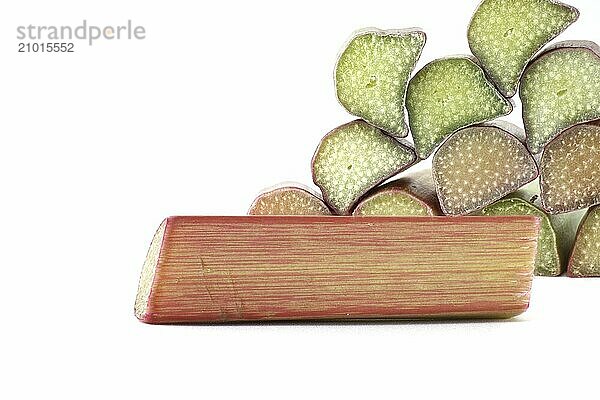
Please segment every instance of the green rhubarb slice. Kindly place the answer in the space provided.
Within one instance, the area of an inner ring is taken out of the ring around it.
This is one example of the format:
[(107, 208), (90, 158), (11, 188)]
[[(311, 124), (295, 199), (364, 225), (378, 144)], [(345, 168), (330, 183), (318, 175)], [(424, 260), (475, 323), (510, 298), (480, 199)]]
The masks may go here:
[(489, 77), (493, 81), (504, 96), (511, 97), (515, 95), (520, 78), (527, 64), (542, 47), (557, 36), (578, 19), (579, 11), (573, 7), (549, 0), (483, 0), (475, 12), (468, 29), (468, 41), (472, 52), (481, 62)]
[(412, 148), (387, 135), (379, 129), (361, 120), (356, 120), (335, 129), (326, 135), (319, 144), (312, 161), (312, 171), (314, 183), (320, 188), (327, 204), (338, 214), (350, 214), (352, 208), (360, 198), (372, 188), (407, 168), (415, 162), (416, 157)]
[(523, 75), (519, 94), (523, 104), (523, 117), (528, 147), (535, 154), (541, 152), (546, 144), (563, 131), (571, 126), (600, 118), (600, 58), (595, 50), (596, 45), (588, 42), (560, 43), (556, 48), (549, 50), (541, 55), (528, 66)]
[(423, 216), (432, 215), (429, 211), (428, 207), (410, 194), (400, 191), (395, 191), (389, 190), (389, 191), (377, 193), (361, 202), (357, 208), (352, 214), (356, 216), (403, 216), (407, 215), (414, 216)]
[(555, 276), (560, 275), (562, 271), (557, 240), (557, 235), (551, 223), (550, 218), (545, 212), (528, 201), (520, 198), (506, 198), (484, 207), (477, 215), (492, 216), (529, 215), (539, 217), (541, 221), (541, 226), (536, 257), (534, 274), (542, 276)]
[(600, 126), (592, 124), (582, 124), (568, 129), (546, 146), (540, 165), (541, 197), (543, 209), (552, 214), (562, 213), (585, 208), (600, 203)]
[(596, 277), (600, 276), (600, 206), (596, 206), (591, 208), (585, 218), (582, 220), (573, 249), (568, 268), (568, 274), (573, 277)]
[(509, 114), (512, 110), (512, 104), (500, 94), (497, 90), (486, 78), (483, 69), (468, 57), (452, 57), (431, 62), (418, 72), (408, 84), (406, 104), (409, 116), (409, 122), (418, 157), (425, 160), (445, 138), (454, 132), (464, 127), (494, 119), (501, 116)]
[(474, 212), (502, 198), (536, 178), (539, 175), (535, 161), (522, 142), (510, 132), (519, 128), (506, 124), (506, 128), (498, 126), (486, 125), (465, 128), (452, 135), (437, 151), (432, 162), (433, 175), (441, 207), (444, 213), (450, 215), (461, 215)]
[(316, 194), (305, 188), (298, 186), (285, 185), (287, 186), (278, 186), (267, 190), (262, 193), (255, 199), (248, 212), (249, 215), (331, 215), (331, 212), (322, 199)]
[(394, 136), (405, 137), (409, 133), (405, 118), (405, 107), (404, 103), (407, 83), (425, 44), (426, 38), (425, 33), (417, 30), (385, 31), (371, 29), (357, 33), (350, 41), (340, 56), (335, 69), (335, 77), (336, 91), (339, 102), (352, 114), (359, 117)]
[(401, 178), (374, 189), (365, 196), (356, 207), (353, 212), (353, 216), (432, 216), (441, 214), (430, 170), (424, 170)]

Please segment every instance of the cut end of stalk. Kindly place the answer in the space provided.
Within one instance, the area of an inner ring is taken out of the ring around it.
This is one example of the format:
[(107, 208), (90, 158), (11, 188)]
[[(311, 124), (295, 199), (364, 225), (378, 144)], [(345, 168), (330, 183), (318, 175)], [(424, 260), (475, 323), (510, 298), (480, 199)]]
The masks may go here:
[(576, 8), (550, 0), (484, 0), (479, 6), (475, 12), (468, 29), (468, 41), (472, 52), (479, 59), (490, 78), (496, 85), (504, 96), (511, 97), (515, 95), (520, 78), (527, 64), (542, 47), (557, 36), (578, 19), (579, 13)]
[(405, 137), (408, 133), (404, 112), (404, 100), (408, 80), (420, 56), (426, 40), (425, 33), (418, 30), (388, 31), (369, 29), (358, 32), (351, 40), (338, 59), (335, 70), (336, 93), (339, 101), (350, 113), (361, 118), (394, 136)]
[(563, 273), (561, 263), (557, 241), (557, 236), (549, 217), (545, 212), (529, 202), (520, 198), (506, 198), (496, 202), (489, 206), (485, 207), (475, 215), (494, 216), (529, 215), (540, 218), (541, 226), (536, 257), (534, 274), (540, 276), (557, 276)]
[(541, 175), (541, 199), (543, 208), (551, 214), (563, 213), (582, 209), (600, 203), (600, 126), (584, 124), (568, 129), (550, 143), (546, 148), (542, 156), (540, 169)]
[(352, 214), (355, 216), (430, 216), (434, 215), (432, 208), (414, 196), (400, 189), (388, 189), (377, 191), (360, 202)]
[(513, 109), (512, 104), (500, 94), (496, 88), (486, 79), (483, 69), (469, 57), (453, 57), (432, 61), (415, 75), (408, 85), (406, 104), (409, 116), (409, 122), (413, 137), (417, 154), (422, 159), (426, 159), (445, 138), (459, 129), (475, 124), (489, 121), (501, 116), (508, 115)]
[(362, 120), (357, 120), (334, 129), (324, 137), (318, 147), (313, 158), (312, 169), (314, 183), (321, 189), (326, 203), (338, 214), (348, 215), (358, 200), (371, 189), (410, 166), (416, 161), (415, 151)]
[(535, 161), (524, 145), (512, 134), (496, 126), (483, 125), (466, 128), (454, 134), (442, 145), (433, 158), (433, 174), (442, 211), (449, 215), (461, 215), (471, 213), (491, 204), (535, 179), (539, 175)]
[(586, 217), (582, 220), (571, 256), (568, 268), (568, 275), (574, 277), (600, 277), (600, 205), (590, 209)]
[(429, 216), (442, 215), (434, 185), (430, 169), (409, 173), (401, 178), (388, 183), (369, 192), (360, 202), (353, 211), (353, 216)]
[(147, 309), (150, 296), (155, 276), (156, 269), (158, 262), (161, 250), (167, 222), (166, 218), (160, 225), (153, 238), (145, 260), (142, 269), (139, 282), (138, 290), (135, 302), (134, 309), (135, 316), (142, 321), (147, 322)]
[(534, 154), (541, 152), (546, 144), (566, 129), (577, 124), (600, 118), (600, 57), (597, 53), (597, 45), (590, 42), (565, 42), (543, 53), (530, 64), (525, 71), (521, 82), (520, 95), (523, 105), (523, 117), (527, 138), (527, 145)]
[(267, 190), (255, 199), (248, 212), (249, 215), (331, 215), (331, 212), (322, 199), (307, 189), (297, 186), (281, 186)]

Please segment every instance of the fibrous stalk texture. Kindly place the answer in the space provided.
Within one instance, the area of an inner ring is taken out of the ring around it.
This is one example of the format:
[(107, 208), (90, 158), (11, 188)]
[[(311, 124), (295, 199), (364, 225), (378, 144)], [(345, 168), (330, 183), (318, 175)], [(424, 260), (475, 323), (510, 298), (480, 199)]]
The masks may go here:
[(500, 94), (496, 88), (486, 79), (483, 69), (474, 61), (467, 57), (452, 57), (434, 61), (428, 64), (413, 77), (408, 86), (406, 104), (409, 116), (409, 122), (417, 154), (422, 159), (426, 159), (447, 136), (460, 129), (475, 124), (485, 122), (510, 113), (512, 109), (512, 104)]
[(468, 41), (472, 52), (482, 64), (488, 75), (504, 96), (511, 97), (515, 95), (522, 74), (527, 64), (542, 47), (565, 30), (570, 25), (578, 19), (580, 13), (575, 8), (555, 1), (545, 0), (483, 0), (475, 12), (468, 29)]
[(401, 217), (267, 216), (243, 216), (239, 217), (172, 217), (167, 219), (157, 250), (151, 252), (145, 268), (148, 272), (148, 296), (143, 288), (135, 307), (135, 314), (141, 321), (149, 323), (187, 323), (276, 320), (418, 318), (504, 318), (521, 314), (528, 306), (540, 220), (532, 217), (481, 217), (477, 218)]
[(318, 195), (299, 185), (292, 185), (286, 184), (266, 190), (255, 199), (248, 212), (249, 215), (331, 215), (331, 212), (325, 203)]
[(541, 159), (540, 168), (541, 195), (542, 205), (545, 210), (553, 214), (562, 213), (585, 208), (600, 203), (600, 126), (592, 124), (581, 124), (568, 129), (550, 143), (545, 149)]
[[(536, 178), (539, 175), (535, 161), (522, 142), (500, 126), (484, 125), (466, 128), (452, 135), (438, 150), (433, 159), (433, 174), (441, 207), (445, 214), (458, 215), (474, 212), (498, 200)], [(518, 129), (511, 124), (511, 128)]]
[(574, 125), (600, 118), (600, 58), (597, 53), (597, 45), (587, 42), (560, 43), (537, 58), (528, 66), (523, 75), (520, 90), (520, 95), (523, 105), (523, 118), (527, 139), (527, 145), (534, 154), (541, 152), (546, 144), (563, 131)]
[(313, 158), (312, 169), (314, 183), (320, 188), (327, 204), (338, 214), (350, 214), (353, 207), (362, 196), (374, 187), (412, 165), (416, 159), (413, 149), (372, 126), (361, 120), (357, 120), (334, 129), (324, 137), (318, 147)]
[(340, 56), (335, 69), (335, 77), (336, 93), (339, 101), (350, 113), (361, 118), (394, 136), (405, 137), (409, 133), (405, 118), (405, 98), (407, 83), (425, 44), (426, 38), (425, 33), (419, 30), (385, 31), (374, 29), (368, 29), (359, 32), (352, 38)]

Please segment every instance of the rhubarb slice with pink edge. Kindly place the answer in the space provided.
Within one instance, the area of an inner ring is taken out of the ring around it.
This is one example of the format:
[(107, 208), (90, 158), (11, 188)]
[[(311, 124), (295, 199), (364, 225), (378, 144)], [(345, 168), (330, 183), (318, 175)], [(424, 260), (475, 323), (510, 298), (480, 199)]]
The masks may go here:
[(337, 98), (347, 111), (396, 137), (407, 137), (408, 127), (405, 118), (405, 97), (407, 84), (426, 42), (426, 34), (418, 29), (394, 30), (382, 30), (370, 28), (356, 32), (339, 57), (335, 69), (335, 82)]
[(293, 183), (281, 184), (265, 190), (255, 199), (248, 212), (249, 215), (331, 215), (331, 212), (318, 193), (315, 192), (301, 184)]
[(473, 126), (459, 131), (450, 137), (437, 151), (432, 162), (433, 175), (441, 207), (446, 215), (461, 215), (471, 213), (491, 204), (535, 179), (538, 175), (536, 162), (518, 137), (522, 132), (513, 124), (504, 123)]
[(600, 203), (600, 126), (589, 123), (576, 126), (568, 129), (550, 143), (545, 149), (541, 159), (540, 168), (541, 198), (543, 209), (552, 214), (563, 213), (586, 208)]
[(321, 141), (313, 157), (312, 164), (313, 181), (321, 189), (325, 201), (336, 214), (349, 215), (355, 205), (361, 197), (374, 187), (409, 167), (417, 160), (413, 149), (406, 143), (401, 142), (362, 120), (357, 120), (336, 128), (327, 134)]
[(505, 97), (513, 97), (516, 93), (520, 78), (527, 64), (541, 48), (558, 35), (578, 19), (579, 13), (576, 8), (551, 0), (484, 0), (480, 4), (474, 14), (468, 29), (468, 41), (472, 52), (480, 61), (487, 74)]
[(536, 154), (541, 152), (548, 143), (566, 129), (578, 124), (595, 120), (600, 118), (600, 48), (594, 42), (579, 41), (559, 43), (545, 51), (529, 64), (522, 77), (520, 89), (520, 97), (523, 104), (523, 118), (527, 139), (527, 144), (532, 153)]
[(418, 157), (422, 159), (428, 158), (443, 140), (453, 133), (465, 127), (480, 123), (486, 122), (511, 113), (513, 109), (512, 104), (499, 93), (492, 83), (488, 81), (483, 70), (474, 58), (466, 56), (458, 56), (435, 60), (424, 67), (410, 80), (407, 92), (406, 105), (409, 116), (409, 123)]
[(413, 173), (374, 189), (365, 196), (356, 207), (353, 212), (353, 216), (427, 216), (442, 215), (432, 179), (430, 170), (425, 170)]

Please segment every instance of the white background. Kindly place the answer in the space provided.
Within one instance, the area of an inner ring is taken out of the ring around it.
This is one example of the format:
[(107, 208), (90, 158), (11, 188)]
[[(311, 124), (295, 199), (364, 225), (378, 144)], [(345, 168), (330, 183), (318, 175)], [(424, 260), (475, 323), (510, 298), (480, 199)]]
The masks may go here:
[[(352, 119), (335, 100), (332, 77), (337, 52), (353, 30), (363, 27), (398, 28), (418, 26), (426, 30), (429, 39), (418, 67), (439, 56), (467, 52), (466, 27), (477, 1), (371, 1), (266, 2), (262, 1), (162, 2), (105, 0), (96, 2), (40, 1), (3, 2), (0, 13), (0, 161), (2, 225), (0, 230), (1, 262), (0, 397), (5, 399), (46, 398), (76, 399), (91, 398), (167, 399), (190, 398), (478, 398), (597, 398), (600, 281), (536, 277), (530, 311), (511, 321), (489, 323), (291, 324), (224, 326), (152, 326), (139, 323), (132, 314), (139, 272), (154, 230), (165, 216), (182, 214), (243, 215), (258, 191), (279, 181), (294, 180), (310, 184), (309, 161), (320, 138), (329, 130)], [(90, 47), (78, 42), (74, 54), (17, 54), (17, 25), (79, 25), (84, 18), (95, 25), (120, 25), (130, 19), (147, 29), (144, 41), (101, 41)], [(583, 15), (561, 38), (600, 40), (600, 5), (594, 0), (572, 0)], [(509, 119), (519, 123), (519, 107)]]

